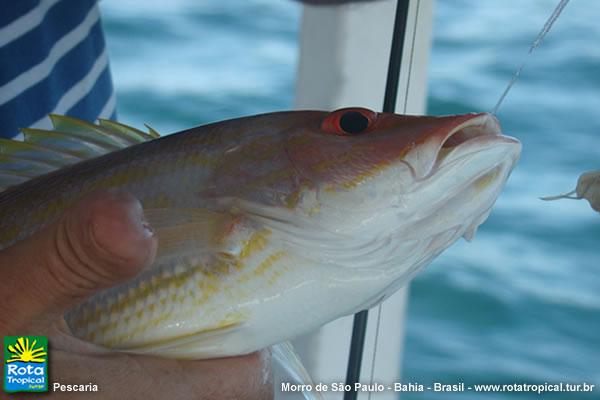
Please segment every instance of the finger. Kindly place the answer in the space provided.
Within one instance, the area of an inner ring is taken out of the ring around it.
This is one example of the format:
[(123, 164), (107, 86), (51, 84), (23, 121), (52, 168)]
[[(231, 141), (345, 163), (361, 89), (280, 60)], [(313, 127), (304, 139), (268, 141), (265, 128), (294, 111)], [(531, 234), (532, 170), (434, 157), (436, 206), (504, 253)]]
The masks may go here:
[(89, 195), (63, 214), (56, 222), (42, 229), (26, 239), (0, 252), (0, 291), (4, 300), (0, 306), (0, 318), (10, 315), (10, 320), (0, 321), (9, 326), (18, 326), (34, 319), (44, 317), (51, 319), (59, 315), (85, 298), (100, 290), (132, 278), (145, 266), (152, 263), (156, 250), (156, 239), (144, 219), (141, 205), (132, 195), (111, 191)]
[(243, 356), (209, 360), (186, 361), (147, 356), (139, 356), (123, 353), (102, 353), (96, 356), (74, 352), (55, 346), (50, 359), (51, 382), (89, 382), (91, 376), (102, 393), (103, 398), (126, 398), (130, 400), (155, 400), (168, 398), (198, 400), (268, 400), (273, 398), (274, 391), (269, 352), (265, 350)]

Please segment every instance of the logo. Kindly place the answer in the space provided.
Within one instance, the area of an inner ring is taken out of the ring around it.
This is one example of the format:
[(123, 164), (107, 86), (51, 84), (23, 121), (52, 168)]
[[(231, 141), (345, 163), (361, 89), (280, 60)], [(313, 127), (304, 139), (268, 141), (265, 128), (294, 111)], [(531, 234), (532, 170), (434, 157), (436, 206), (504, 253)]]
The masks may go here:
[(4, 391), (9, 393), (16, 392), (46, 392), (48, 389), (48, 377), (47, 373), (48, 357), (48, 351), (47, 338), (43, 336), (5, 336), (4, 341)]

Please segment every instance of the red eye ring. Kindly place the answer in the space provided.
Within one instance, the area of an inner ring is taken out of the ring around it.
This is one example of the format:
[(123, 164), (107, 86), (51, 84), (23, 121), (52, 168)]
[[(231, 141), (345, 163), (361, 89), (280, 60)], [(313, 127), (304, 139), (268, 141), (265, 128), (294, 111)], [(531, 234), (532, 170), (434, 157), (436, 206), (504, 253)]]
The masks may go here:
[(356, 107), (354, 108), (344, 108), (332, 112), (322, 121), (321, 129), (325, 132), (342, 136), (351, 136), (365, 133), (371, 130), (375, 121), (377, 118), (377, 113), (369, 109)]

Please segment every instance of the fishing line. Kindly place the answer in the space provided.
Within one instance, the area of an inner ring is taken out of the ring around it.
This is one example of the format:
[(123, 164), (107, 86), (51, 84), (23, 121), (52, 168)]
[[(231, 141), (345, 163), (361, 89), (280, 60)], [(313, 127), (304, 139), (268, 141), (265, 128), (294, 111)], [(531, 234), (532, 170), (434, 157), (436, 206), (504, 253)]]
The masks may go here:
[(417, 0), (417, 3), (415, 16), (415, 20), (412, 38), (411, 45), (410, 59), (409, 61), (407, 81), (405, 93), (404, 97), (403, 114), (407, 114), (409, 92), (412, 72), (413, 61), (415, 46), (417, 28), (416, 28), (419, 16), (420, 4), (421, 0)]
[[(402, 59), (408, 16), (409, 0), (397, 0), (396, 9), (386, 84), (383, 107), (383, 112), (395, 112), (400, 72), (400, 67)], [(354, 389), (354, 385), (359, 382), (368, 316), (368, 310), (363, 310), (354, 316), (349, 358), (347, 367), (346, 384), (350, 385)], [(344, 393), (344, 400), (356, 400), (358, 393), (355, 389)], [(373, 374), (374, 366), (374, 359), (373, 361), (371, 375)], [(377, 337), (374, 343), (377, 344)], [(406, 100), (404, 107), (406, 110)], [(378, 312), (381, 313), (381, 307)]]
[(542, 41), (554, 24), (569, 1), (570, 0), (561, 0), (546, 22), (530, 47), (528, 52), (524, 59), (513, 75), (507, 86), (494, 107), (491, 112), (492, 114), (496, 114), (503, 101), (510, 90), (520, 76), (521, 73), (534, 50), (540, 45)]
[[(371, 386), (374, 381), (374, 375), (378, 345), (378, 341), (381, 323), (382, 303), (379, 303), (377, 310), (377, 318), (375, 336), (374, 344), (373, 349), (373, 355), (371, 364), (370, 381)], [(368, 400), (371, 400), (372, 391), (368, 391)]]

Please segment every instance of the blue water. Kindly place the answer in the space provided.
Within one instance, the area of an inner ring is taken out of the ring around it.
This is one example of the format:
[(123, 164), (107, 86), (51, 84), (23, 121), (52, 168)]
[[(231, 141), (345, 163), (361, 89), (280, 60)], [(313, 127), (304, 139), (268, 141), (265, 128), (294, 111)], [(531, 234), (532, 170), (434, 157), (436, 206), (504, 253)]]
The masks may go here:
[[(460, 242), (440, 256), (411, 286), (403, 366), (404, 380), (426, 384), (435, 381), (477, 383), (503, 383), (586, 382), (600, 385), (600, 216), (582, 201), (541, 202), (537, 197), (571, 190), (580, 172), (600, 168), (600, 46), (600, 4), (594, 0), (573, 0), (532, 59), (498, 114), (505, 132), (518, 137), (524, 145), (522, 158), (489, 220), (480, 230), (473, 243)], [(168, 132), (235, 116), (292, 108), (300, 8), (292, 1), (246, 0), (189, 0), (140, 2), (106, 0), (102, 4), (121, 121), (139, 126), (146, 121), (159, 131)], [(557, 1), (551, 0), (507, 1), (447, 0), (437, 2), (429, 90), (429, 114), (443, 114), (490, 110)], [(467, 399), (599, 399), (600, 388), (594, 394), (551, 394), (463, 393), (453, 396), (434, 394), (405, 394), (404, 399), (456, 398)]]

